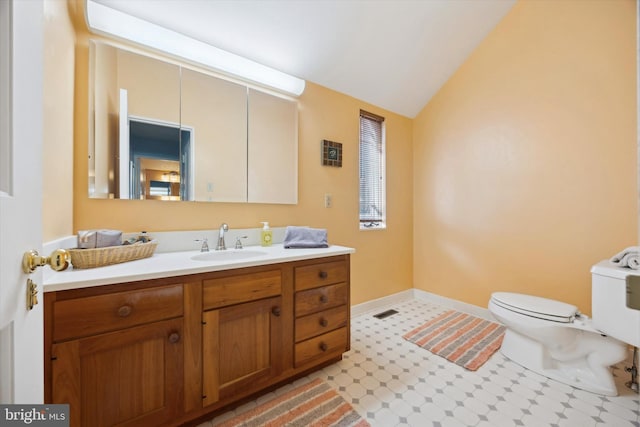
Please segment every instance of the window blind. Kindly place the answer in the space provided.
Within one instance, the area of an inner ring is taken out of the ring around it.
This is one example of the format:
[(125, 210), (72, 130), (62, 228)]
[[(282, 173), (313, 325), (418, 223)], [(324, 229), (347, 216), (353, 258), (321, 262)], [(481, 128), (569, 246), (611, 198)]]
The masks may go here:
[(360, 181), (360, 206), (359, 213), (361, 225), (365, 227), (378, 227), (382, 225), (385, 219), (385, 186), (384, 165), (385, 161), (383, 128), (384, 118), (365, 111), (360, 111), (360, 142), (359, 147), (360, 157), (359, 161)]

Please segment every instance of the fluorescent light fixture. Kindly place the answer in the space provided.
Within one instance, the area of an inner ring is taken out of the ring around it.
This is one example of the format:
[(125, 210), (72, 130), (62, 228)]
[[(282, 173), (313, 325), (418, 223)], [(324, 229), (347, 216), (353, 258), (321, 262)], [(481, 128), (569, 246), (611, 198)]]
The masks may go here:
[(306, 81), (215, 47), (171, 30), (121, 12), (93, 1), (87, 0), (85, 10), (88, 27), (94, 32), (116, 37), (164, 52), (173, 56), (180, 57), (233, 76), (293, 95), (298, 97), (304, 90)]

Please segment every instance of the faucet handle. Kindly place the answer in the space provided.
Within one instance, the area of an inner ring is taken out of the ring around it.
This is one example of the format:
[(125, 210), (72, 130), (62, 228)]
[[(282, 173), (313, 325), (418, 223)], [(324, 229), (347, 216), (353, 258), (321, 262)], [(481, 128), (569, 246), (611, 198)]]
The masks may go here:
[(195, 239), (194, 241), (198, 242), (202, 242), (202, 245), (200, 251), (203, 252), (209, 252), (208, 241), (209, 240), (205, 237), (201, 238), (203, 239)]
[(243, 249), (243, 245), (242, 244), (241, 239), (245, 239), (247, 238), (246, 234), (245, 236), (241, 236), (237, 237), (235, 244), (235, 249)]

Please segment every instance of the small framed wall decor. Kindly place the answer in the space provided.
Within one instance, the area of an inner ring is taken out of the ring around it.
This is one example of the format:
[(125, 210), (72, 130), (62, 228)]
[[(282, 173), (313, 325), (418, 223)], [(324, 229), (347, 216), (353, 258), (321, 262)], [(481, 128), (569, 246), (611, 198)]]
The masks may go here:
[(342, 167), (342, 143), (335, 142), (327, 140), (322, 140), (322, 165), (329, 166)]

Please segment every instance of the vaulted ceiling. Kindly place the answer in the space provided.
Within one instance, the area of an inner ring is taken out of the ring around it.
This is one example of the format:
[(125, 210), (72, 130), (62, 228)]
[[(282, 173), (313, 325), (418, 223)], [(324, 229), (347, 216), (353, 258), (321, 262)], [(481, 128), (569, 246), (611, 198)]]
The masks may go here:
[(511, 8), (516, 0), (94, 0), (100, 3), (290, 74), (346, 94), (391, 111), (412, 118), (418, 113)]

